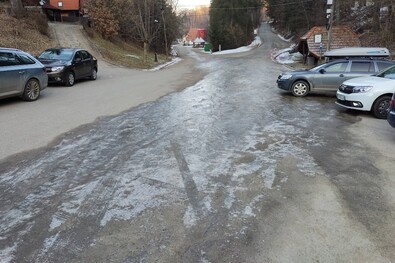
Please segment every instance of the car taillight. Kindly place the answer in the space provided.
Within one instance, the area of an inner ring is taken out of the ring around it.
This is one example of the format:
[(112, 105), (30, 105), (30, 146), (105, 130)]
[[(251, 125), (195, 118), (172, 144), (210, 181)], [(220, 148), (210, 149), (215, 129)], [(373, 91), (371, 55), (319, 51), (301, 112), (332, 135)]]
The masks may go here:
[(46, 68), (44, 67), (41, 69), (45, 72), (46, 72)]
[(395, 93), (392, 97), (391, 101), (390, 102), (390, 108), (393, 109), (395, 108)]

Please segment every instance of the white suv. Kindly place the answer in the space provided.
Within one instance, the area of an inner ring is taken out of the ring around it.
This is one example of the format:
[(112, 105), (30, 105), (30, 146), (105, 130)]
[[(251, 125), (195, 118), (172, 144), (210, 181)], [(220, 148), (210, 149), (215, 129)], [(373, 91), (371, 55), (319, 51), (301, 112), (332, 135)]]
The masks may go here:
[(336, 104), (346, 108), (364, 111), (371, 111), (375, 117), (386, 120), (392, 95), (395, 91), (395, 66), (393, 66), (373, 76), (356, 78), (345, 81), (339, 88), (336, 95), (337, 97)]

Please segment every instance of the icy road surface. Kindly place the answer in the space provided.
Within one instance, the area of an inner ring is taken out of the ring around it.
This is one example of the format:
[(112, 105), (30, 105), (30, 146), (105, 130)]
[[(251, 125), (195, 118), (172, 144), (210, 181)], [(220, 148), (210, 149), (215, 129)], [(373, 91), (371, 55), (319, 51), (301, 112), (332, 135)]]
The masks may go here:
[[(270, 60), (271, 44), (249, 54), (225, 57), (206, 58), (200, 65), (211, 72), (194, 86), (113, 117), (107, 117), (66, 134), (50, 147), (26, 154), (12, 161), (1, 163), (0, 192), (0, 262), (6, 262), (276, 262), (390, 262), (394, 254), (393, 227), (387, 225), (391, 220), (391, 207), (386, 203), (380, 177), (372, 178), (380, 173), (371, 160), (358, 154), (366, 151), (366, 147), (345, 132), (346, 128), (356, 122), (357, 118), (337, 111), (332, 96), (310, 96), (306, 98), (295, 98), (277, 89), (275, 81), (282, 68)], [(372, 186), (367, 190), (361, 186)]]

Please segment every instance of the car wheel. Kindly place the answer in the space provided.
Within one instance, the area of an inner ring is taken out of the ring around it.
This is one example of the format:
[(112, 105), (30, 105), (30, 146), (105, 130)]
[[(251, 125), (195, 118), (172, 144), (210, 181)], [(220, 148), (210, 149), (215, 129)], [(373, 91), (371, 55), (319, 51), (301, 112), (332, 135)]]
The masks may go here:
[(97, 78), (97, 72), (96, 68), (92, 68), (91, 73), (90, 79), (92, 80), (96, 80)]
[(307, 95), (309, 91), (309, 86), (307, 82), (305, 81), (297, 81), (292, 85), (291, 90), (292, 94), (297, 97), (302, 97)]
[(22, 97), (24, 100), (29, 101), (34, 101), (38, 99), (40, 95), (40, 84), (38, 80), (35, 79), (31, 79), (26, 83)]
[(372, 109), (373, 115), (377, 118), (382, 119), (386, 119), (388, 114), (389, 108), (390, 106), (391, 96), (384, 96), (377, 98), (373, 105)]
[(68, 72), (66, 76), (65, 83), (66, 86), (73, 86), (75, 82), (75, 76), (73, 72)]

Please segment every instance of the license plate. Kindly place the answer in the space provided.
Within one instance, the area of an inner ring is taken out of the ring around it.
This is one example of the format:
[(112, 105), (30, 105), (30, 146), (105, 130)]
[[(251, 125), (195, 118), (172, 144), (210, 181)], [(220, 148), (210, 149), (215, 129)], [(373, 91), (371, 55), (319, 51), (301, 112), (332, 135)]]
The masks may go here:
[(343, 95), (337, 94), (337, 99), (344, 101), (345, 100), (345, 96)]

